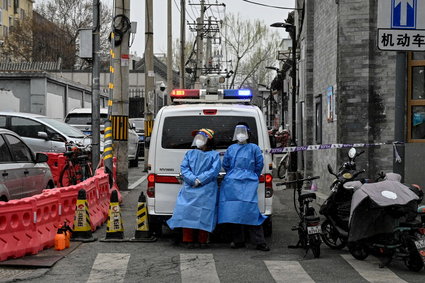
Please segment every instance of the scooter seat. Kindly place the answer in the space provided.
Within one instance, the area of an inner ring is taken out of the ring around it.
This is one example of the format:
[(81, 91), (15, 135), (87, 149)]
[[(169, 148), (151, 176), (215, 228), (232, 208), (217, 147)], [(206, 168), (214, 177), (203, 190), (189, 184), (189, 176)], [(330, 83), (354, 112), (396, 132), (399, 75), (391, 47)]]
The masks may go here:
[(308, 199), (308, 198), (312, 199), (316, 199), (316, 195), (315, 192), (307, 191), (302, 191), (300, 197), (301, 200)]

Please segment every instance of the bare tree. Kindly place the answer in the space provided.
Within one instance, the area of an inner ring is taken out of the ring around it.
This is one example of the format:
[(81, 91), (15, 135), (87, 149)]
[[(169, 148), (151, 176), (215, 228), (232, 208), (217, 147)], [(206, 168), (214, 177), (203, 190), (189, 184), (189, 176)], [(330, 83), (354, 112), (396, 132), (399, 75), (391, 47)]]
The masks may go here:
[(238, 15), (229, 14), (224, 21), (226, 33), (221, 32), (226, 44), (228, 57), (234, 63), (233, 70), (234, 73), (231, 79), (230, 88), (248, 86), (255, 86), (259, 83), (269, 83), (274, 75), (263, 67), (269, 65), (273, 65), (276, 61), (275, 57), (277, 50), (279, 41), (277, 37), (277, 33), (272, 33), (262, 21), (258, 20), (244, 20)]
[[(47, 0), (47, 1), (37, 5), (36, 10), (38, 13), (48, 20), (54, 23), (71, 37), (72, 42), (77, 42), (78, 32), (79, 29), (92, 27), (92, 0)], [(101, 12), (100, 17), (101, 27), (100, 31), (101, 51), (101, 56), (105, 57), (108, 56), (109, 44), (108, 38), (111, 28), (112, 16), (112, 12), (111, 8), (105, 5), (101, 5)], [(85, 65), (80, 62), (83, 66)]]
[(4, 60), (17, 62), (24, 61), (28, 62), (32, 61), (39, 62), (52, 62), (62, 60), (62, 65), (66, 68), (72, 68), (75, 62), (75, 44), (67, 33), (51, 22), (45, 19), (34, 11), (32, 17), (27, 17), (21, 20), (17, 21), (6, 38), (5, 43), (2, 49), (2, 55)]

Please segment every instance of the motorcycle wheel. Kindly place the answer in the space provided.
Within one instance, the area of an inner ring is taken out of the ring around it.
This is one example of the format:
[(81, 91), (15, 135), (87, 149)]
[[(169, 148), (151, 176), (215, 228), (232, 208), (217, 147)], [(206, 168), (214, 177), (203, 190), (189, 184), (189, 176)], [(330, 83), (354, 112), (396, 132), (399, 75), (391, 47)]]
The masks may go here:
[(421, 271), (424, 266), (424, 264), (422, 258), (416, 253), (410, 253), (409, 257), (405, 259), (405, 264), (408, 268), (409, 270), (417, 272)]
[(320, 245), (316, 245), (318, 244), (315, 245), (311, 247), (313, 254), (315, 258), (319, 258), (320, 256)]
[(413, 236), (407, 240), (407, 245), (409, 253), (409, 255), (405, 260), (405, 264), (408, 268), (409, 270), (417, 272), (421, 271), (424, 266), (424, 262), (423, 262), (422, 258), (418, 252), (416, 246), (414, 242), (417, 238)]
[(363, 260), (367, 258), (369, 254), (369, 253), (365, 248), (365, 247), (360, 244), (352, 244), (348, 246), (348, 248), (350, 253), (355, 259), (359, 260)]
[(321, 225), (322, 233), (321, 235), (322, 239), (327, 246), (333, 249), (341, 249), (345, 247), (347, 242), (343, 239), (342, 239), (340, 235), (334, 226), (329, 220), (325, 220)]
[(311, 246), (310, 247), (315, 258), (319, 258), (320, 256), (321, 251), (320, 248), (321, 242), (320, 237), (318, 234), (317, 237), (310, 239)]

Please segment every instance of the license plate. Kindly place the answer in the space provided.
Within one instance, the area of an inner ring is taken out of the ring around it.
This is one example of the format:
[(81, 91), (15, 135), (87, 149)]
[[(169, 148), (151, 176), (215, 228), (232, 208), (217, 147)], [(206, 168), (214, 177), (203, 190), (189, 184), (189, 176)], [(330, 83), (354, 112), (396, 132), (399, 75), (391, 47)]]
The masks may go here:
[(93, 133), (90, 131), (84, 131), (82, 132), (86, 135), (90, 135)]
[(321, 226), (309, 226), (308, 228), (307, 226), (307, 231), (309, 235), (312, 234), (318, 234), (322, 233), (321, 228)]
[(421, 256), (424, 263), (425, 263), (425, 238), (415, 241), (415, 244), (418, 251)]
[(139, 140), (142, 141), (144, 141), (144, 136), (139, 136)]

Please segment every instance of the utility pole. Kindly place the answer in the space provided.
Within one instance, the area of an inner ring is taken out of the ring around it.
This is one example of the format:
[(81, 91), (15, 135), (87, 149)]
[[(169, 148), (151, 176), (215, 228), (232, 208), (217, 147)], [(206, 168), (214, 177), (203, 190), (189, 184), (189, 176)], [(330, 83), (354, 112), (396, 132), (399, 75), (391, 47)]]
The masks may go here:
[(181, 51), (180, 58), (180, 88), (184, 89), (185, 87), (185, 30), (186, 26), (185, 21), (185, 0), (181, 0), (180, 11), (181, 9), (180, 26), (180, 49), (181, 47), (180, 53)]
[[(146, 47), (144, 56), (145, 60), (145, 107), (144, 111), (145, 125), (145, 137), (150, 137), (152, 129), (154, 116), (151, 110), (151, 101), (148, 100), (155, 95), (154, 92), (155, 88), (154, 83), (155, 76), (154, 72), (153, 59), (153, 0), (146, 0), (145, 5), (145, 45)], [(149, 143), (145, 143), (144, 170), (144, 172), (148, 170), (149, 147)]]
[(197, 20), (197, 29), (196, 27), (197, 35), (196, 44), (197, 48), (196, 59), (197, 63), (196, 64), (195, 80), (195, 84), (194, 88), (197, 89), (201, 87), (200, 84), (200, 75), (202, 74), (203, 60), (203, 47), (204, 17), (205, 8), (204, 6), (204, 2), (206, 1), (202, 0), (200, 2), (201, 7), (200, 16)]
[(171, 104), (171, 100), (170, 96), (171, 92), (174, 87), (173, 73), (172, 64), (172, 0), (167, 0), (168, 4), (167, 11), (167, 87), (166, 91), (167, 101), (163, 100), (165, 105), (169, 105)]
[(128, 190), (128, 126), (129, 104), (128, 92), (129, 80), (129, 38), (130, 28), (129, 24), (130, 10), (130, 0), (123, 0), (121, 1), (115, 1), (115, 13), (116, 17), (114, 20), (115, 45), (113, 50), (114, 56), (113, 66), (114, 70), (114, 86), (112, 110), (112, 117), (114, 154), (117, 158), (117, 178), (116, 183), (121, 190)]
[(207, 34), (206, 59), (206, 67), (209, 72), (212, 67), (212, 45), (211, 22), (211, 17), (212, 16), (208, 17), (208, 25)]
[(94, 172), (99, 162), (100, 154), (100, 88), (100, 61), (99, 57), (100, 45), (100, 4), (99, 0), (93, 0), (93, 18), (92, 41), (92, 79), (92, 107), (91, 105), (92, 116), (92, 168)]

